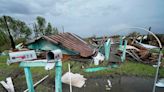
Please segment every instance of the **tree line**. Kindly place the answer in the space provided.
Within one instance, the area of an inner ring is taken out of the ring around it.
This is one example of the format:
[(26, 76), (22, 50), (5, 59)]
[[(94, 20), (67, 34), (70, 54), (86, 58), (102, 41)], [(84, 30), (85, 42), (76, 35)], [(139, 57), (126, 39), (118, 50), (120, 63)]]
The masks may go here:
[(48, 36), (46, 35), (58, 34), (58, 30), (55, 26), (54, 28), (51, 23), (46, 21), (46, 19), (45, 18), (40, 16), (36, 17), (36, 21), (34, 23), (30, 23), (32, 24), (32, 27), (30, 27), (30, 25), (23, 21), (18, 19), (16, 19), (10, 16), (0, 16), (0, 51), (4, 50), (5, 49), (9, 49), (10, 47), (11, 42), (12, 44), (10, 36), (12, 37), (13, 41), (17, 43), (18, 42), (23, 41), (21, 40), (25, 41), (27, 39), (31, 39), (29, 38), (34, 39), (30, 37), (32, 36), (30, 35), (34, 34), (34, 37), (42, 36), (44, 35)]

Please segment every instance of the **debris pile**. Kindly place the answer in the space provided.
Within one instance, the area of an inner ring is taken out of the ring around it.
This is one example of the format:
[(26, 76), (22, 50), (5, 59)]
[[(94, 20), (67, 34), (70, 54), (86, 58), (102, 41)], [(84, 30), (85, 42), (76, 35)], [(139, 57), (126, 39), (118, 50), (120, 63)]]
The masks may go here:
[[(147, 64), (156, 64), (158, 57), (158, 53), (150, 51), (153, 49), (157, 50), (158, 48), (159, 47), (149, 45), (147, 44), (140, 43), (136, 41), (135, 42), (135, 43), (128, 45), (127, 45), (126, 49), (127, 57), (131, 57), (137, 61), (140, 62)], [(121, 55), (121, 51), (120, 50), (117, 54)]]

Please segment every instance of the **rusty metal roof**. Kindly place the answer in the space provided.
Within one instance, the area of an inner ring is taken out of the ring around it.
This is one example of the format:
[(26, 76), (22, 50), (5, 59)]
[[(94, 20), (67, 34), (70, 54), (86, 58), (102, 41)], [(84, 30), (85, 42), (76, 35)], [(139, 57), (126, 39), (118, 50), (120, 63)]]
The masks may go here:
[(58, 35), (44, 36), (45, 39), (50, 41), (51, 42), (56, 43), (54, 44), (59, 44), (65, 47), (66, 48), (80, 53), (80, 56), (85, 57), (86, 57), (90, 56), (94, 54), (94, 49), (90, 47), (87, 43), (78, 36), (74, 34), (66, 32), (67, 33), (59, 33)]

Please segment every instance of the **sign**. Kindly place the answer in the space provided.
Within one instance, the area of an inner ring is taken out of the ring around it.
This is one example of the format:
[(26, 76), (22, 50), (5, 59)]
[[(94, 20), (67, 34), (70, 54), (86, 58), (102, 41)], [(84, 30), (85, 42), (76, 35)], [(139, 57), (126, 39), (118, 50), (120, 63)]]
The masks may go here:
[(29, 50), (31, 51), (25, 51), (13, 52), (9, 53), (9, 58), (10, 58), (9, 62), (11, 63), (23, 61), (32, 60), (37, 59), (37, 58), (36, 54), (34, 50)]

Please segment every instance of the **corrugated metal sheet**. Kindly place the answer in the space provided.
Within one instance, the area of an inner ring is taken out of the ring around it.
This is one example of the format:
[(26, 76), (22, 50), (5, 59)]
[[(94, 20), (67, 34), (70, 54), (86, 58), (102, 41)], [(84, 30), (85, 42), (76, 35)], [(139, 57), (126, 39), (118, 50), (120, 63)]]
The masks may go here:
[(92, 48), (83, 40), (79, 37), (74, 34), (66, 32), (67, 33), (61, 33), (57, 35), (45, 36), (43, 37), (46, 39), (56, 44), (59, 44), (71, 50), (79, 52), (81, 56), (86, 57), (93, 55), (94, 51), (93, 48)]

